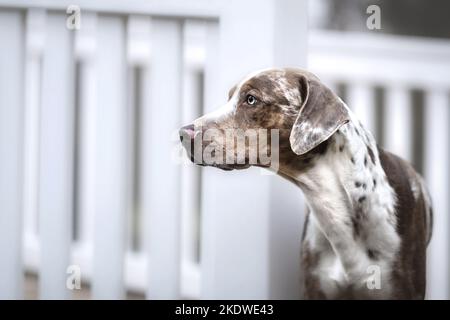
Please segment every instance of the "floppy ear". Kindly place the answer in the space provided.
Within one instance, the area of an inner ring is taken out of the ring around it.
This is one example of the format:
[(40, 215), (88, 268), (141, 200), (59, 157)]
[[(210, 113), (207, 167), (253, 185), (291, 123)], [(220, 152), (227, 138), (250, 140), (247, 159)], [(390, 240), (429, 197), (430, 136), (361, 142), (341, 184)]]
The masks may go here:
[(319, 80), (313, 79), (308, 79), (304, 76), (300, 76), (300, 90), (303, 102), (290, 134), (290, 144), (293, 151), (298, 155), (305, 154), (320, 144), (328, 139), (344, 124), (350, 120), (348, 112), (342, 101), (328, 88), (322, 84)]

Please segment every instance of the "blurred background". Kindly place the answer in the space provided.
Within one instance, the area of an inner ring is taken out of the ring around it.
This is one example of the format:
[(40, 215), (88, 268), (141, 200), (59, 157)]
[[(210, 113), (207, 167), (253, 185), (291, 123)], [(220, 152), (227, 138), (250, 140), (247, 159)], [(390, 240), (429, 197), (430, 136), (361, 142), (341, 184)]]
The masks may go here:
[[(311, 70), (342, 97), (377, 138), (380, 145), (411, 161), (426, 180), (433, 197), (435, 220), (433, 239), (428, 251), (428, 299), (450, 299), (449, 243), (450, 121), (450, 26), (448, 1), (402, 0), (392, 1), (338, 0), (129, 0), (80, 0), (71, 2), (52, 0), (0, 0), (0, 299), (181, 299), (297, 299), (300, 291), (299, 257), (304, 205), (300, 190), (279, 178), (256, 169), (227, 173), (210, 168), (198, 168), (187, 162), (178, 141), (177, 128), (224, 103), (229, 88), (247, 73), (263, 67), (299, 66)], [(373, 29), (373, 14), (379, 9), (379, 25)]]

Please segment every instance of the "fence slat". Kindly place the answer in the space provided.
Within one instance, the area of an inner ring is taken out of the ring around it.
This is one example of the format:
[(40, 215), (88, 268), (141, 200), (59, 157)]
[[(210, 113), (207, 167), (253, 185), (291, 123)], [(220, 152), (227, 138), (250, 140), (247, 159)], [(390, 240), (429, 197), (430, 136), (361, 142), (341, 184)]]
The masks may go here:
[(144, 128), (142, 140), (143, 185), (142, 189), (143, 211), (146, 218), (147, 248), (150, 260), (148, 279), (147, 297), (151, 299), (171, 299), (178, 298), (180, 294), (180, 178), (179, 166), (174, 158), (175, 147), (179, 141), (177, 132), (181, 122), (180, 112), (181, 96), (182, 29), (179, 21), (152, 19), (152, 26), (152, 64), (150, 74), (147, 73), (147, 80), (150, 86), (151, 95), (143, 108), (142, 127)]
[[(181, 223), (182, 227), (181, 238), (182, 247), (181, 248), (182, 267), (181, 278), (181, 293), (183, 297), (198, 297), (200, 294), (200, 281), (198, 281), (200, 270), (198, 259), (197, 245), (200, 237), (200, 228), (199, 230), (201, 203), (201, 169), (197, 166), (191, 164), (187, 156), (183, 154), (183, 159), (187, 164), (182, 166), (181, 171)], [(183, 90), (182, 125), (192, 123), (192, 121), (200, 116), (202, 112), (203, 90), (202, 74), (203, 60), (200, 63), (188, 54), (200, 44), (196, 41), (201, 40), (201, 48), (204, 49), (205, 43), (204, 39), (196, 39), (192, 36), (198, 36), (199, 31), (205, 31), (207, 25), (203, 25), (204, 30), (197, 30), (197, 33), (190, 31), (193, 25), (186, 22), (184, 25), (184, 69)]]
[(376, 137), (376, 121), (374, 101), (374, 91), (372, 87), (368, 84), (363, 82), (358, 82), (356, 83), (350, 83), (348, 89), (348, 96), (347, 94), (348, 105), (354, 112), (363, 125)]
[(0, 299), (19, 299), (23, 297), (22, 288), (22, 211), (21, 201), (22, 197), (22, 152), (23, 106), (22, 91), (23, 85), (24, 23), (22, 13), (14, 11), (4, 12), (0, 10), (0, 148), (0, 261)]
[(98, 299), (119, 299), (124, 297), (123, 273), (126, 221), (126, 150), (127, 119), (125, 91), (125, 24), (121, 17), (105, 16), (99, 16), (97, 26), (98, 44), (97, 61), (98, 79), (97, 86), (98, 90), (97, 109), (97, 129), (96, 204), (96, 213), (94, 221), (94, 257), (93, 280), (93, 298)]
[[(139, 171), (140, 161), (139, 157), (140, 127), (140, 110), (142, 106), (142, 97), (148, 94), (149, 87), (142, 83), (142, 70), (146, 70), (149, 66), (151, 61), (151, 18), (147, 16), (137, 15), (129, 15), (127, 21), (127, 61), (129, 65), (128, 82), (129, 93), (128, 95), (129, 117), (128, 140), (129, 138), (128, 152), (129, 156), (128, 167), (129, 173), (128, 186), (128, 207), (127, 214), (128, 223), (127, 246), (128, 250), (133, 250), (133, 243), (136, 245), (141, 245), (143, 236), (145, 232), (142, 221), (142, 213), (139, 206), (140, 202), (139, 197), (135, 197), (139, 191)], [(125, 279), (136, 275), (136, 271), (126, 267)], [(147, 283), (143, 274), (142, 280), (142, 284), (145, 289)], [(144, 270), (146, 275), (146, 265), (139, 269)], [(137, 250), (146, 258), (145, 254), (141, 250)]]
[[(200, 231), (201, 248), (200, 275), (201, 278), (200, 299), (211, 299), (215, 298), (216, 282), (215, 278), (216, 268), (216, 247), (215, 245), (216, 237), (215, 233), (217, 228), (217, 212), (214, 211), (215, 189), (211, 188), (216, 177), (213, 171), (209, 171), (203, 170), (200, 182), (202, 186), (201, 213), (202, 213)], [(219, 25), (215, 23), (209, 23), (207, 27), (205, 67), (204, 72), (204, 113), (213, 111), (215, 107), (220, 106), (221, 102), (220, 86), (217, 85), (217, 80), (219, 76), (219, 71), (217, 67), (219, 65), (218, 52), (219, 52), (220, 30)]]
[(39, 284), (40, 298), (45, 299), (61, 299), (70, 297), (70, 292), (66, 288), (66, 270), (69, 264), (73, 202), (73, 172), (74, 126), (73, 81), (74, 77), (72, 35), (69, 30), (65, 28), (66, 18), (64, 14), (47, 14), (47, 36), (45, 45), (43, 67), (40, 149), (39, 202), (39, 214), (40, 254), (40, 280)]
[(150, 62), (151, 48), (151, 44), (149, 40), (151, 37), (151, 18), (147, 16), (137, 15), (130, 15), (127, 20), (127, 59), (131, 64), (136, 65), (148, 65)]
[(24, 182), (23, 207), (26, 237), (37, 241), (37, 218), (38, 202), (39, 140), (39, 124), (41, 77), (41, 63), (44, 46), (45, 26), (45, 19), (46, 13), (44, 9), (33, 9), (27, 10), (26, 23), (26, 49), (27, 51), (25, 64), (25, 101), (24, 124)]
[(384, 124), (385, 135), (384, 144), (386, 149), (409, 161), (412, 159), (412, 108), (408, 88), (394, 85), (386, 89), (386, 98)]
[(97, 15), (94, 13), (83, 13), (82, 21), (83, 25), (81, 29), (76, 32), (75, 43), (75, 51), (79, 60), (79, 120), (78, 129), (79, 149), (78, 159), (79, 163), (78, 180), (78, 205), (77, 205), (79, 217), (79, 240), (86, 251), (84, 251), (90, 260), (91, 257), (94, 232), (93, 228), (95, 212), (96, 145), (97, 101), (97, 74), (95, 54), (96, 52), (96, 35)]
[(450, 299), (450, 294), (449, 290), (450, 282), (449, 274), (450, 266), (449, 254), (450, 250), (448, 229), (450, 224), (449, 216), (450, 208), (449, 196), (450, 184), (450, 168), (449, 164), (450, 158), (450, 131), (449, 127), (450, 117), (450, 104), (448, 98), (448, 94), (445, 90), (431, 89), (432, 91), (426, 92), (425, 105), (426, 128), (425, 149), (425, 175), (432, 198), (434, 215), (433, 232), (432, 240), (428, 250), (428, 286), (427, 290), (429, 299)]
[[(195, 262), (195, 258), (196, 244), (195, 240), (197, 232), (197, 221), (200, 208), (200, 168), (189, 164), (182, 168), (181, 172), (182, 180), (181, 208), (182, 222), (182, 257), (183, 261)], [(190, 123), (195, 119), (199, 117), (201, 112), (199, 106), (201, 106), (201, 93), (199, 80), (195, 70), (185, 70), (184, 85), (183, 109), (182, 122), (184, 124)]]

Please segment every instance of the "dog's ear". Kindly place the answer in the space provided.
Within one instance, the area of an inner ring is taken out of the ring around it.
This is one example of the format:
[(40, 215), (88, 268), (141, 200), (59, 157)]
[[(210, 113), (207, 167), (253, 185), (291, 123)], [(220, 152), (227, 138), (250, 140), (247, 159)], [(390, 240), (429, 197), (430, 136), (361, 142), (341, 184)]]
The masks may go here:
[(290, 134), (290, 144), (293, 151), (298, 155), (305, 154), (317, 146), (331, 137), (341, 126), (349, 121), (349, 114), (343, 102), (328, 88), (315, 78), (311, 78), (301, 75), (299, 82), (302, 104)]

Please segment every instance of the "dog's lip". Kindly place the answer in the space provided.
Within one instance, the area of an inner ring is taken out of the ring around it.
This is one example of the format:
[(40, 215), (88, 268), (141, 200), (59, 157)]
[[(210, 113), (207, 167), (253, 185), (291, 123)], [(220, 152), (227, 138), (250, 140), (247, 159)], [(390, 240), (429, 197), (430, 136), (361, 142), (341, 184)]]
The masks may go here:
[(195, 159), (192, 155), (190, 158), (191, 162), (192, 162), (196, 165), (204, 167), (211, 167), (216, 168), (227, 171), (236, 170), (240, 170), (249, 168), (251, 166), (248, 164), (217, 164), (215, 163), (211, 164), (207, 164), (203, 162), (195, 161)]
[(249, 168), (251, 166), (248, 164), (213, 164), (212, 166), (220, 169), (228, 171), (235, 170), (240, 170)]
[(212, 167), (228, 171), (246, 169), (250, 167), (250, 164), (247, 163), (243, 164), (221, 164), (215, 163), (211, 164), (207, 164), (202, 161), (197, 161), (194, 156), (192, 153), (190, 156), (190, 161), (196, 165), (204, 167)]
[(228, 171), (234, 170), (235, 169), (227, 166), (219, 165), (213, 165), (213, 167), (223, 170)]

